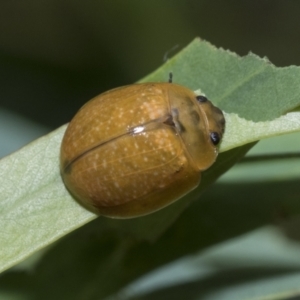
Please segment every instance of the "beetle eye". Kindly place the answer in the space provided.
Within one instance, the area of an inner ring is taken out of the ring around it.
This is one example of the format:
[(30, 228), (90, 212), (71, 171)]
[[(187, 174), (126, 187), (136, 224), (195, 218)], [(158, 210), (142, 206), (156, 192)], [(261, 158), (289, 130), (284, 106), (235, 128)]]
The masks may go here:
[(220, 141), (220, 135), (216, 132), (211, 132), (210, 134), (210, 138), (212, 142), (214, 145), (218, 145)]
[(200, 95), (198, 96), (196, 96), (197, 101), (201, 103), (203, 103), (209, 100), (204, 96)]

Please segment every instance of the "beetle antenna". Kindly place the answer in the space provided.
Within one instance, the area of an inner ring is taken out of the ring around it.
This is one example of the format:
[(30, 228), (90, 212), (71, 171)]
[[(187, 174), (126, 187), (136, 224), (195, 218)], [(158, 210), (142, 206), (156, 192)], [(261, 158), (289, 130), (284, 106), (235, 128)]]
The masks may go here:
[(171, 83), (172, 83), (173, 77), (173, 75), (171, 71), (169, 74), (169, 78), (168, 82)]

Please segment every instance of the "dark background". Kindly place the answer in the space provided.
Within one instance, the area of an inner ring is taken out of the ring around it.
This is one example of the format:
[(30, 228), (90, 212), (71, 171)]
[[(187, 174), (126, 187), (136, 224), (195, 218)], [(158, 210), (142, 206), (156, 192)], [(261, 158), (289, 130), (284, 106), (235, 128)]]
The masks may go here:
[[(242, 1), (238, 0), (172, 0), (153, 0), (149, 1), (119, 0), (46, 0), (8, 1), (1, 0), (0, 5), (0, 74), (1, 78), (0, 97), (0, 107), (9, 109), (45, 126), (53, 129), (69, 121), (81, 105), (94, 96), (110, 88), (135, 82), (156, 69), (163, 63), (165, 54), (169, 51), (171, 56), (181, 49), (197, 36), (208, 41), (217, 46), (245, 55), (250, 51), (262, 56), (267, 56), (276, 66), (300, 65), (300, 1), (294, 0), (255, 0)], [(179, 45), (175, 51), (170, 51), (175, 45)]]

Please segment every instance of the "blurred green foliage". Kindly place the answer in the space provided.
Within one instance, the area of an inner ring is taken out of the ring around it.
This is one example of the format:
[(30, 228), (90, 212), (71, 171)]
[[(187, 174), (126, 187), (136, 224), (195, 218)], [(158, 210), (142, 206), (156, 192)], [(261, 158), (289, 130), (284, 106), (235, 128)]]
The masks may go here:
[[(2, 85), (0, 91), (0, 106), (11, 109), (53, 129), (69, 121), (80, 106), (89, 99), (99, 93), (114, 87), (135, 82), (162, 64), (166, 53), (170, 57), (197, 36), (207, 40), (216, 46), (232, 50), (243, 56), (251, 51), (261, 56), (266, 56), (278, 66), (300, 64), (300, 58), (298, 53), (300, 28), (298, 18), (300, 10), (300, 2), (296, 1), (264, 0), (258, 1), (186, 0), (149, 1), (119, 0), (110, 1), (50, 0), (44, 1), (30, 0), (26, 1), (0, 1), (0, 76)], [(177, 45), (176, 50), (171, 50)]]

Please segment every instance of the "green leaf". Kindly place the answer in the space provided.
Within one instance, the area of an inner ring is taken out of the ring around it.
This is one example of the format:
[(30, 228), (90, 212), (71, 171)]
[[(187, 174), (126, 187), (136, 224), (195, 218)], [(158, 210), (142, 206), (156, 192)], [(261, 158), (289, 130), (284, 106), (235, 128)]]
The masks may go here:
[(300, 112), (293, 112), (280, 117), (273, 120), (272, 121), (258, 122), (249, 121), (241, 118), (235, 114), (225, 114), (226, 122), (226, 131), (220, 148), (220, 152), (226, 151), (240, 146), (249, 143), (259, 140), (288, 133), (299, 132), (300, 124)]
[[(129, 220), (114, 220), (99, 218), (101, 230), (115, 230), (129, 233), (134, 239), (151, 240), (165, 239), (164, 233), (182, 213), (191, 202), (199, 198), (203, 191), (232, 166), (254, 145), (249, 142), (279, 134), (300, 130), (298, 122), (294, 122), (287, 130), (278, 125), (275, 131), (270, 124), (263, 121), (279, 118), (276, 122), (280, 125), (291, 119), (291, 113), (281, 118), (280, 116), (300, 105), (300, 88), (298, 83), (300, 78), (300, 69), (296, 67), (277, 69), (265, 59), (261, 59), (252, 54), (243, 58), (222, 49), (217, 49), (208, 43), (197, 39), (181, 52), (156, 71), (142, 81), (166, 81), (171, 70), (174, 75), (174, 81), (195, 90), (200, 88), (214, 103), (227, 112), (238, 113), (240, 117), (260, 123), (242, 121), (234, 115), (226, 114), (227, 128), (221, 150), (232, 149), (219, 155), (217, 162), (204, 175), (200, 186), (182, 199), (174, 204), (156, 213), (141, 218)], [(83, 208), (72, 198), (64, 186), (59, 173), (59, 147), (66, 126), (64, 126), (0, 161), (0, 174), (2, 181), (0, 189), (0, 239), (1, 243), (0, 270), (4, 270), (22, 260), (38, 250), (52, 243), (61, 237), (97, 217)], [(166, 262), (182, 254), (179, 247), (176, 256), (164, 257)], [(251, 124), (255, 130), (247, 130), (244, 124)], [(200, 244), (196, 243), (188, 251), (195, 251)], [(141, 274), (146, 268), (134, 274), (129, 279)], [(162, 258), (153, 265), (163, 263)], [(169, 247), (175, 241), (170, 239)], [(237, 133), (233, 130), (239, 125)], [(228, 136), (226, 132), (234, 132)], [(293, 115), (297, 119), (299, 115)], [(198, 214), (196, 209), (193, 213)]]
[(70, 197), (66, 191), (59, 174), (59, 146), (65, 129), (65, 125), (50, 134), (39, 139), (0, 161), (0, 174), (1, 178), (0, 195), (0, 212), (1, 216), (0, 225), (2, 229), (0, 235), (1, 246), (0, 259), (0, 268), (2, 270), (22, 260), (35, 251), (42, 248), (63, 236), (70, 231), (95, 218), (93, 214), (83, 209), (74, 200), (70, 201)]
[(271, 64), (266, 58), (262, 59), (251, 53), (244, 57), (240, 57), (232, 52), (216, 48), (207, 42), (197, 39), (162, 67), (142, 80), (143, 81), (166, 81), (168, 77), (168, 72), (173, 72), (173, 81), (186, 86), (194, 90), (200, 89), (219, 107), (228, 113), (234, 113), (245, 119), (257, 122), (275, 119), (299, 106), (300, 85), (299, 84), (300, 68), (295, 66), (278, 68)]

